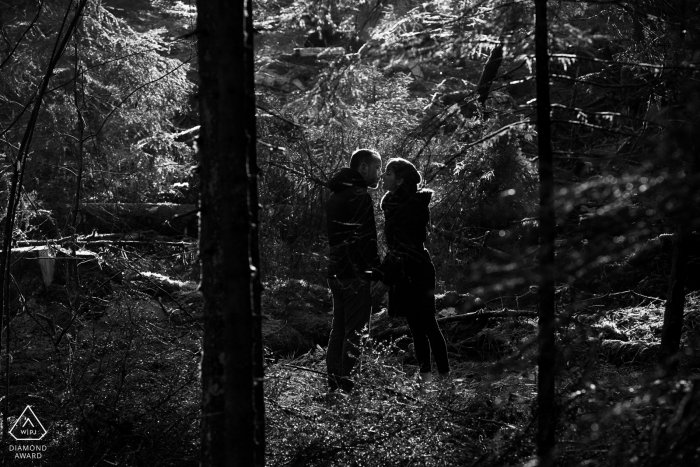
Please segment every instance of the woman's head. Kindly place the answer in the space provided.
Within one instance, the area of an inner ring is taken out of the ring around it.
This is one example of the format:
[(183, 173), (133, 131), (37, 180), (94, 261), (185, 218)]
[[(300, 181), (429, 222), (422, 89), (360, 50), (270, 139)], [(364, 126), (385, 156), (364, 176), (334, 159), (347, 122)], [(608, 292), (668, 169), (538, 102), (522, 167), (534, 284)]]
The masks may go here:
[(386, 164), (384, 178), (384, 188), (393, 192), (400, 186), (405, 184), (409, 188), (416, 189), (423, 179), (420, 174), (412, 163), (405, 159), (401, 158), (391, 158)]

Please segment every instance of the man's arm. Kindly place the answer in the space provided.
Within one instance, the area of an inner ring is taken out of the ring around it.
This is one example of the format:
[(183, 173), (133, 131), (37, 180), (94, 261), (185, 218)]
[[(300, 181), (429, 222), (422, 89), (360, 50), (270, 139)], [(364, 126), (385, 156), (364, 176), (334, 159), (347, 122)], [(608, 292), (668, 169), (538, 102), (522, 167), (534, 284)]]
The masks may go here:
[(349, 251), (352, 263), (361, 271), (372, 270), (372, 279), (378, 279), (382, 276), (379, 272), (380, 260), (378, 253), (376, 224), (374, 216), (374, 209), (371, 196), (365, 190), (359, 192), (349, 200), (349, 210), (352, 217), (351, 223), (356, 226), (353, 233)]

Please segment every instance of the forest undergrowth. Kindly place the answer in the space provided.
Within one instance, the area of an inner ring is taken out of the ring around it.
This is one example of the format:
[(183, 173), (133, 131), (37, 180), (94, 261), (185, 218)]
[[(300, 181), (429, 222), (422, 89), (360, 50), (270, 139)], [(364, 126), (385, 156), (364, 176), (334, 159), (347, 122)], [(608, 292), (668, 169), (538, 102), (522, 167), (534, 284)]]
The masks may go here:
[[(101, 251), (101, 264), (91, 272), (84, 271), (79, 300), (59, 283), (16, 298), (18, 312), (11, 323), (10, 412), (15, 416), (30, 402), (51, 433), (40, 465), (100, 465), (197, 466), (199, 438), (201, 303), (189, 257), (164, 247), (155, 251)], [(374, 340), (380, 329), (403, 324), (399, 319), (380, 325), (376, 314), (374, 328), (364, 336), (355, 392), (348, 396), (328, 396), (325, 379), (325, 351), (321, 344), (302, 354), (275, 353), (268, 345), (265, 390), (268, 466), (382, 465), (479, 466), (534, 465), (533, 422), (537, 386), (535, 317), (487, 318), (472, 322), (453, 321), (443, 325), (452, 364), (453, 385), (437, 385), (421, 393), (409, 338)], [(557, 391), (559, 401), (558, 454), (561, 465), (693, 465), (700, 455), (694, 441), (700, 433), (698, 400), (700, 293), (688, 295), (683, 346), (686, 350), (678, 377), (661, 380), (656, 373), (655, 354), (663, 318), (663, 301), (641, 297), (636, 304), (621, 307), (600, 297), (591, 306), (562, 304), (560, 316)], [(284, 322), (297, 301), (296, 315), (307, 316), (317, 322), (330, 322), (323, 285), (279, 279), (267, 283), (262, 299), (267, 322)]]
[[(294, 359), (280, 360), (268, 369), (267, 401), (270, 465), (534, 465), (533, 422), (536, 389), (535, 338), (536, 321), (520, 318), (513, 320), (494, 320), (478, 333), (487, 336), (477, 358), (472, 350), (467, 358), (450, 340), (451, 329), (444, 329), (450, 350), (454, 387), (437, 386), (425, 394), (420, 392), (415, 362), (404, 344), (365, 340), (355, 394), (329, 400), (325, 397), (324, 352), (320, 348)], [(698, 454), (691, 436), (697, 433), (698, 410), (692, 406), (697, 397), (698, 358), (692, 352), (696, 345), (688, 340), (681, 375), (672, 381), (657, 378), (655, 365), (648, 349), (655, 349), (664, 309), (653, 303), (622, 309), (599, 310), (576, 325), (560, 329), (560, 373), (557, 383), (561, 422), (558, 432), (560, 465), (692, 465)], [(689, 324), (697, 320), (700, 295), (689, 296)], [(679, 437), (670, 445), (663, 442), (674, 432)], [(603, 338), (614, 332), (627, 340)]]

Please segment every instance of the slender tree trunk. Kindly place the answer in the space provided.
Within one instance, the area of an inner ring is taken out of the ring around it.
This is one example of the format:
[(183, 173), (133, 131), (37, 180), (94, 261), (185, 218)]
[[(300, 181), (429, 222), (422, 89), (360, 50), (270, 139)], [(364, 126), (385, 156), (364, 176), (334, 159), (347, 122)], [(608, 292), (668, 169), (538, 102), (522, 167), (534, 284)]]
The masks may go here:
[[(29, 149), (31, 145), (33, 134), (48, 86), (50, 80), (54, 73), (54, 69), (65, 51), (67, 44), (75, 32), (88, 0), (81, 0), (76, 4), (74, 16), (69, 20), (72, 3), (66, 11), (58, 32), (54, 49), (47, 65), (45, 74), (37, 90), (33, 109), (28, 121), (19, 149), (16, 160), (13, 161), (13, 171), (6, 214), (6, 219), (2, 251), (0, 255), (0, 274), (2, 274), (2, 286), (0, 286), (0, 303), (4, 309), (0, 311), (0, 331), (6, 327), (6, 360), (5, 375), (6, 379), (5, 410), (3, 410), (3, 439), (8, 439), (9, 385), (9, 362), (10, 348), (9, 344), (10, 328), (9, 292), (11, 243), (15, 217), (20, 197)], [(43, 2), (39, 8), (43, 8)]]
[(74, 44), (75, 50), (75, 60), (74, 65), (75, 69), (74, 76), (74, 94), (73, 96), (76, 113), (77, 129), (78, 136), (77, 143), (77, 151), (76, 186), (75, 197), (70, 220), (71, 226), (71, 234), (76, 236), (76, 230), (81, 197), (84, 155), (84, 138), (85, 122), (82, 111), (84, 100), (84, 81), (81, 68), (78, 50), (78, 41), (77, 37)]
[[(77, 161), (76, 174), (77, 172), (75, 197), (72, 209), (72, 213), (70, 221), (70, 232), (74, 240), (71, 245), (71, 253), (74, 258), (76, 254), (77, 223), (80, 204), (83, 171), (84, 149), (84, 141), (85, 121), (83, 116), (82, 107), (84, 101), (84, 82), (81, 78), (80, 64), (78, 50), (78, 35), (79, 31), (76, 31), (75, 44), (75, 60), (74, 65), (75, 69), (74, 80), (74, 104), (76, 112), (77, 135), (77, 146), (76, 151)], [(66, 261), (65, 267), (66, 277), (66, 288), (69, 294), (69, 301), (71, 305), (73, 315), (77, 314), (80, 307), (80, 279), (77, 261)], [(81, 89), (83, 94), (78, 96)]]
[[(660, 372), (666, 376), (673, 376), (677, 373), (680, 361), (680, 345), (682, 334), (684, 317), (685, 291), (693, 229), (698, 227), (698, 205), (696, 195), (700, 189), (698, 177), (700, 176), (700, 144), (698, 144), (697, 134), (700, 124), (698, 117), (696, 100), (700, 87), (687, 77), (687, 81), (681, 90), (680, 100), (669, 107), (669, 132), (667, 136), (672, 147), (677, 144), (677, 148), (668, 151), (668, 155), (674, 157), (681, 156), (682, 168), (686, 173), (684, 180), (686, 191), (675, 217), (677, 224), (676, 234), (673, 241), (672, 259), (658, 360)], [(671, 66), (681, 66), (689, 48), (686, 40), (687, 6), (685, 0), (661, 4), (662, 11), (672, 25), (674, 16), (679, 21), (670, 29), (676, 39)], [(668, 88), (676, 85), (672, 79)]]
[(264, 443), (256, 436), (262, 414), (262, 380), (258, 378), (261, 347), (257, 342), (259, 319), (254, 319), (253, 312), (259, 301), (260, 286), (256, 284), (258, 258), (256, 218), (257, 203), (252, 198), (257, 196), (255, 160), (254, 101), (252, 84), (252, 38), (246, 36), (248, 0), (243, 2), (200, 0), (198, 4), (198, 47), (200, 82), (200, 170), (201, 180), (199, 249), (201, 268), (201, 288), (204, 299), (204, 331), (202, 365), (202, 467), (215, 467), (264, 465), (264, 458), (260, 458), (261, 446), (264, 453)]
[(554, 268), (554, 243), (556, 232), (553, 198), (553, 156), (551, 144), (550, 101), (549, 90), (547, 0), (535, 0), (536, 13), (535, 36), (537, 104), (537, 121), (539, 160), (540, 194), (540, 208), (539, 227), (540, 231), (539, 260), (540, 283), (539, 288), (538, 359), (537, 435), (536, 436), (537, 452), (541, 465), (551, 465), (554, 459), (555, 429), (556, 422), (555, 381)]
[[(257, 142), (254, 72), (246, 73), (247, 94), (248, 102), (246, 107), (247, 115), (247, 131), (252, 140), (248, 147), (248, 160), (249, 188), (251, 220), (251, 265), (254, 269), (252, 278), (253, 306), (252, 314), (253, 318), (253, 346), (254, 400), (254, 460), (256, 466), (263, 466), (265, 458), (264, 387), (264, 370), (261, 299), (262, 286), (261, 281), (259, 238), (259, 204), (257, 179), (259, 172), (256, 143)], [(246, 4), (246, 65), (249, 70), (254, 70), (254, 35), (252, 1), (248, 0)]]
[(481, 76), (477, 85), (478, 100), (482, 107), (485, 107), (485, 103), (488, 97), (492, 83), (498, 74), (499, 69), (503, 60), (503, 49), (502, 45), (497, 45), (491, 52), (482, 72)]
[(659, 358), (660, 369), (669, 377), (677, 373), (679, 361), (678, 357), (683, 323), (685, 296), (685, 286), (689, 256), (690, 231), (683, 222), (679, 226), (673, 243), (672, 264), (669, 280), (669, 285), (665, 307)]

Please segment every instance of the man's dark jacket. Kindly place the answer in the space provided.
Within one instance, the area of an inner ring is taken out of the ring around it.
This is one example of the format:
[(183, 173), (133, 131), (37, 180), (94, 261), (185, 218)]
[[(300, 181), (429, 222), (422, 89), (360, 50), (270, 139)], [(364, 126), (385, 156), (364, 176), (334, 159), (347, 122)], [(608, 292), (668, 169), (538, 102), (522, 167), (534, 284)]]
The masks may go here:
[(327, 213), (327, 226), (330, 249), (328, 276), (340, 279), (362, 278), (368, 280), (376, 280), (380, 278), (378, 270), (380, 262), (377, 250), (377, 235), (374, 214), (373, 201), (367, 189), (367, 183), (358, 171), (348, 168), (344, 168), (330, 180), (329, 187), (333, 192), (326, 205)]

